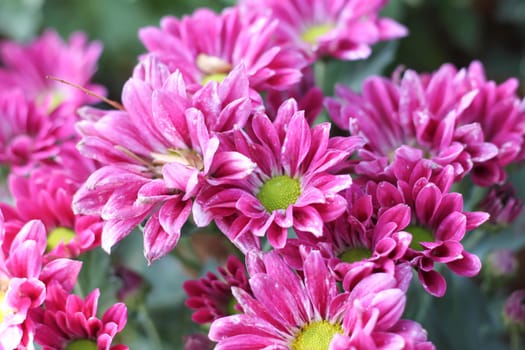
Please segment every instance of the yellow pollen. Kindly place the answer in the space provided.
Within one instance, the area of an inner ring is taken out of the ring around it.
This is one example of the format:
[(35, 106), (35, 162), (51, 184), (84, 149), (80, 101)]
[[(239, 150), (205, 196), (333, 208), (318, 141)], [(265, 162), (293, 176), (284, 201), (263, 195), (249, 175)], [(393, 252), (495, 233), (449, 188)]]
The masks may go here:
[(291, 178), (285, 175), (281, 175), (270, 179), (264, 183), (257, 195), (257, 197), (261, 203), (270, 213), (275, 210), (288, 208), (288, 206), (294, 204), (301, 193), (301, 190), (299, 180)]
[(9, 280), (7, 279), (0, 279), (0, 325), (4, 320), (4, 318), (8, 315), (12, 314), (16, 310), (14, 310), (6, 305), (5, 304), (5, 299), (9, 284)]
[(151, 156), (153, 160), (153, 165), (156, 166), (163, 165), (168, 163), (177, 162), (190, 167), (200, 170), (204, 168), (202, 157), (196, 152), (190, 149), (168, 149), (168, 154), (152, 152)]
[(47, 241), (47, 250), (48, 252), (52, 250), (57, 247), (61, 243), (66, 244), (70, 242), (75, 236), (75, 232), (68, 228), (62, 227), (58, 227), (53, 229), (48, 236)]
[(230, 63), (217, 56), (206, 55), (201, 53), (197, 56), (196, 63), (197, 66), (204, 76), (202, 80), (203, 85), (212, 80), (222, 82), (229, 72), (231, 71), (232, 67)]
[(329, 24), (321, 24), (319, 25), (315, 25), (310, 27), (305, 31), (303, 33), (301, 37), (303, 41), (304, 41), (312, 45), (316, 45), (317, 44), (320, 37), (326, 34), (331, 31), (334, 27), (333, 25)]
[(343, 330), (341, 324), (332, 324), (327, 321), (324, 320), (320, 321), (315, 321), (302, 328), (296, 336), (291, 345), (291, 350), (328, 350), (332, 338), (337, 334), (343, 334)]
[(65, 350), (97, 350), (98, 348), (97, 343), (91, 340), (85, 339), (78, 339), (80, 340), (75, 340), (71, 342), (67, 345)]

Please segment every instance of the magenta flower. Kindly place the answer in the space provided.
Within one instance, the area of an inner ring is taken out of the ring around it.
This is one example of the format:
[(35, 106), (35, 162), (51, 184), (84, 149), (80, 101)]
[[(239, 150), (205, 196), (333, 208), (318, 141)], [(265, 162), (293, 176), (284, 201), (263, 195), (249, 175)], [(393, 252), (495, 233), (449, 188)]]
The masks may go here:
[[(472, 89), (476, 89), (478, 93), (470, 106), (462, 114), (459, 121), (463, 124), (475, 123), (480, 125), (484, 139), (497, 149), (497, 155), (488, 159), (475, 161), (471, 174), (474, 182), (482, 186), (490, 186), (496, 184), (502, 184), (506, 178), (505, 166), (524, 159), (523, 141), (525, 134), (525, 100), (519, 97), (518, 87), (519, 81), (515, 78), (511, 78), (500, 84), (486, 79), (483, 66), (479, 61), (474, 61), (468, 66), (465, 79), (470, 84)], [(480, 137), (478, 133), (473, 133), (473, 128), (467, 128), (455, 137), (463, 138), (465, 143), (471, 144), (470, 139)]]
[(2, 127), (0, 131), (0, 164), (10, 167), (12, 172), (24, 175), (43, 162), (48, 162), (60, 152), (59, 144), (64, 141), (73, 138), (74, 134), (68, 133), (71, 126), (59, 119), (54, 119), (46, 114), (31, 101), (27, 100), (19, 89), (8, 90), (0, 93), (0, 115)]
[(221, 230), (244, 251), (258, 247), (258, 238), (265, 236), (273, 247), (282, 248), (286, 242), (289, 228), (319, 236), (323, 235), (323, 223), (334, 220), (346, 210), (346, 201), (338, 193), (352, 185), (349, 174), (337, 175), (332, 174), (361, 144), (361, 140), (355, 137), (343, 138), (329, 138), (330, 125), (326, 122), (310, 128), (294, 100), (289, 100), (282, 104), (273, 123), (265, 114), (258, 113), (254, 116), (248, 133), (237, 132), (235, 142), (236, 149), (257, 164), (257, 168), (245, 179), (233, 183), (204, 190), (197, 199), (200, 209), (194, 217), (198, 225), (206, 225), (213, 219)]
[(212, 323), (209, 333), (210, 340), (218, 342), (215, 348), (219, 350), (238, 349), (266, 349), (270, 348), (286, 350), (327, 349), (349, 349), (402, 348), (418, 336), (424, 336), (424, 332), (403, 335), (390, 331), (398, 324), (405, 305), (405, 294), (395, 287), (396, 281), (391, 275), (380, 273), (369, 276), (360, 281), (350, 292), (339, 292), (335, 281), (319, 251), (311, 251), (305, 259), (303, 269), (304, 277), (294, 272), (274, 250), (264, 255), (258, 263), (250, 269), (250, 284), (253, 294), (238, 288), (232, 288), (235, 297), (244, 311), (240, 314), (219, 318)]
[(95, 348), (101, 350), (125, 350), (129, 347), (122, 345), (111, 345), (117, 333), (121, 332), (127, 323), (127, 309), (124, 303), (117, 303), (108, 308), (101, 318), (97, 317), (98, 300), (100, 293), (98, 289), (93, 290), (83, 301), (78, 295), (69, 294), (57, 285), (49, 287), (45, 303), (45, 308), (34, 309), (31, 316), (35, 326), (35, 342), (41, 346), (43, 350), (90, 349)]
[(0, 239), (2, 246), (0, 253), (0, 349), (17, 349), (21, 347), (30, 346), (33, 338), (33, 326), (28, 317), (28, 312), (40, 306), (44, 301), (47, 286), (54, 284), (69, 291), (73, 288), (81, 266), (81, 262), (64, 259), (58, 259), (44, 265), (42, 257), (46, 246), (46, 234), (43, 224), (39, 221), (30, 221), (21, 229), (12, 242), (4, 241), (3, 220), (0, 213), (1, 226)]
[(501, 186), (496, 185), (491, 188), (488, 193), (478, 205), (480, 209), (489, 213), (490, 215), (490, 223), (497, 226), (506, 226), (513, 223), (523, 211), (523, 204), (511, 183), (507, 183)]
[(395, 39), (407, 35), (407, 29), (391, 19), (378, 17), (378, 12), (386, 5), (387, 1), (383, 0), (364, 1), (356, 0), (315, 0), (307, 2), (296, 0), (272, 0), (268, 1), (244, 0), (240, 2), (251, 12), (266, 13), (268, 17), (280, 20), (277, 33), (280, 41), (299, 47), (312, 62), (324, 56), (332, 56), (339, 59), (352, 60), (367, 58), (371, 52), (370, 46), (380, 41)]
[(88, 42), (85, 34), (79, 32), (72, 34), (67, 42), (63, 41), (55, 31), (48, 29), (39, 37), (29, 44), (21, 44), (9, 41), (0, 42), (0, 90), (9, 89), (16, 87), (22, 89), (28, 99), (34, 101), (49, 113), (58, 108), (60, 114), (74, 116), (75, 110), (83, 104), (95, 101), (93, 97), (88, 96), (82, 91), (76, 88), (48, 78), (49, 75), (83, 87), (100, 95), (105, 94), (105, 89), (99, 85), (92, 84), (90, 80), (97, 67), (97, 61), (102, 51), (102, 46), (100, 42)]
[(46, 255), (46, 259), (60, 257), (75, 257), (100, 245), (100, 237), (102, 230), (102, 220), (97, 216), (74, 215), (72, 208), (72, 201), (74, 193), (79, 189), (81, 183), (78, 179), (79, 173), (83, 172), (84, 181), (95, 168), (91, 160), (83, 158), (77, 153), (75, 168), (52, 166), (43, 166), (33, 171), (28, 177), (12, 174), (8, 177), (9, 187), (14, 200), (14, 208), (8, 208), (1, 202), (0, 206), (4, 209), (6, 221), (6, 239), (11, 240), (25, 223), (34, 219), (38, 219), (42, 221), (48, 233)]
[(412, 219), (406, 230), (412, 237), (410, 245), (403, 259), (411, 263), (418, 272), (419, 278), (424, 288), (431, 294), (437, 296), (443, 296), (446, 290), (446, 281), (434, 268), (434, 263), (445, 263), (451, 271), (459, 275), (471, 277), (477, 275), (481, 268), (481, 262), (477, 256), (464, 250), (461, 242), (467, 232), (478, 227), (489, 218), (486, 212), (464, 212), (463, 207), (463, 198), (461, 194), (449, 191), (454, 179), (454, 172), (451, 165), (446, 166), (436, 177), (433, 167), (427, 161), (417, 158), (413, 159), (402, 157), (403, 153), (398, 152), (392, 166), (393, 173), (397, 180), (393, 182), (383, 181), (376, 183), (370, 181), (367, 185), (367, 190), (375, 200), (378, 206), (378, 214), (401, 204), (410, 206)]
[(513, 327), (518, 327), (518, 329), (525, 329), (525, 289), (520, 289), (512, 292), (510, 296), (507, 298), (503, 307), (503, 317), (507, 324)]
[(185, 303), (189, 308), (195, 310), (192, 315), (192, 320), (199, 324), (204, 324), (209, 323), (218, 318), (241, 311), (233, 298), (231, 287), (235, 287), (250, 291), (243, 263), (235, 255), (230, 255), (225, 266), (218, 268), (219, 276), (209, 271), (205, 277), (195, 280), (184, 281), (183, 288), (188, 297)]
[(283, 90), (298, 82), (302, 76), (300, 71), (306, 63), (303, 57), (298, 51), (286, 46), (278, 46), (273, 39), (279, 23), (275, 20), (259, 16), (254, 13), (243, 13), (237, 8), (227, 8), (218, 14), (206, 9), (199, 9), (190, 16), (186, 16), (181, 19), (173, 17), (166, 17), (161, 20), (161, 28), (150, 27), (142, 28), (139, 32), (139, 37), (150, 53), (166, 64), (171, 72), (179, 70), (191, 91), (211, 80), (221, 81), (233, 69), (240, 64), (245, 65), (251, 88), (258, 90)]
[(214, 186), (230, 181), (242, 180), (253, 170), (254, 164), (245, 156), (220, 144), (217, 132), (243, 127), (253, 108), (248, 95), (247, 79), (241, 66), (236, 69), (220, 84), (213, 82), (188, 96), (182, 76), (178, 72), (170, 74), (166, 66), (151, 57), (136, 67), (133, 77), (125, 84), (122, 99), (126, 111), (103, 111), (92, 109), (83, 110), (87, 119), (78, 124), (78, 128), (83, 137), (79, 147), (82, 154), (101, 162), (104, 166), (94, 172), (76, 193), (73, 202), (74, 213), (88, 215), (100, 215), (105, 222), (102, 234), (102, 247), (107, 251), (144, 221), (144, 248), (146, 257), (150, 262), (166, 254), (177, 244), (182, 226), (191, 214), (193, 198), (206, 182)]

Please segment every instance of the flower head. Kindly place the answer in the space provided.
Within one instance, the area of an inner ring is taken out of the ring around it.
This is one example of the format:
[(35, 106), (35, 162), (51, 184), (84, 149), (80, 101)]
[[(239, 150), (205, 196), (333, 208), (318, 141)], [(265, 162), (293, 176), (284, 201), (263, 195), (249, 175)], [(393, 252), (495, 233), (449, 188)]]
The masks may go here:
[(235, 140), (235, 148), (258, 165), (245, 180), (204, 190), (196, 201), (200, 207), (199, 216), (195, 216), (197, 222), (207, 224), (213, 219), (227, 236), (242, 249), (246, 251), (257, 246), (259, 237), (266, 236), (273, 247), (281, 248), (285, 245), (289, 228), (319, 236), (323, 234), (323, 223), (333, 221), (344, 212), (346, 203), (343, 197), (337, 193), (351, 186), (351, 179), (348, 174), (340, 175), (333, 174), (361, 144), (360, 138), (351, 137), (347, 138), (329, 138), (329, 123), (324, 123), (310, 128), (294, 100), (288, 100), (280, 106), (273, 124), (266, 115), (259, 113), (254, 116), (247, 133), (237, 132)]
[(313, 61), (324, 56), (332, 56), (339, 59), (352, 60), (367, 58), (371, 52), (370, 46), (380, 41), (394, 39), (405, 36), (407, 32), (406, 28), (391, 19), (378, 17), (378, 12), (386, 5), (387, 1), (381, 0), (366, 1), (344, 0), (315, 0), (306, 2), (298, 0), (272, 0), (263, 2), (256, 0), (245, 0), (240, 3), (250, 11), (266, 14), (270, 18), (279, 20), (279, 24), (277, 34), (280, 41), (296, 46), (301, 49), (308, 58)]
[(236, 7), (224, 9), (220, 15), (207, 9), (200, 9), (191, 15), (182, 18), (166, 17), (161, 21), (161, 28), (148, 27), (140, 29), (139, 36), (150, 53), (167, 65), (171, 72), (180, 70), (191, 91), (211, 80), (222, 81), (227, 74), (240, 64), (245, 65), (251, 88), (258, 91), (272, 89), (283, 90), (298, 82), (301, 76), (300, 70), (304, 67), (306, 62), (299, 52), (288, 47), (278, 45), (273, 39), (279, 24), (276, 20), (259, 16), (255, 13), (246, 14)]
[(217, 319), (212, 323), (209, 334), (210, 339), (218, 342), (217, 349), (238, 349), (242, 347), (253, 349), (264, 349), (270, 346), (279, 349), (299, 350), (314, 349), (369, 349), (383, 344), (402, 348), (406, 341), (402, 335), (390, 331), (399, 321), (405, 305), (405, 294), (395, 287), (396, 283), (393, 277), (387, 274), (374, 274), (363, 279), (349, 292), (339, 292), (335, 281), (319, 251), (311, 251), (306, 258), (303, 267), (304, 278), (291, 269), (277, 253), (273, 251), (263, 255), (260, 261), (250, 268), (250, 283), (252, 295), (241, 289), (233, 288), (234, 295), (243, 309), (243, 313)]
[(144, 221), (144, 242), (146, 258), (150, 261), (159, 258), (172, 249), (178, 241), (181, 229), (191, 213), (193, 199), (206, 183), (214, 185), (243, 178), (252, 171), (254, 164), (245, 156), (220, 144), (217, 133), (243, 126), (252, 110), (248, 92), (248, 85), (242, 66), (235, 70), (220, 84), (212, 82), (190, 96), (180, 73), (169, 73), (167, 67), (152, 57), (136, 66), (133, 77), (124, 85), (123, 96), (124, 111), (101, 111), (90, 108), (84, 111), (87, 118), (78, 125), (83, 138), (79, 146), (82, 154), (99, 161), (104, 165), (90, 176), (75, 195), (73, 202), (74, 212), (89, 215), (100, 215), (105, 222), (102, 234), (102, 247), (107, 251), (130, 232), (135, 227)]
[(124, 303), (114, 304), (105, 312), (101, 318), (97, 317), (98, 301), (100, 293), (98, 289), (93, 290), (83, 301), (78, 295), (69, 294), (57, 285), (52, 285), (48, 290), (44, 308), (34, 310), (31, 316), (35, 326), (35, 342), (45, 350), (57, 349), (61, 350), (78, 349), (123, 350), (129, 349), (123, 345), (111, 346), (115, 335), (123, 330), (127, 321), (127, 309)]

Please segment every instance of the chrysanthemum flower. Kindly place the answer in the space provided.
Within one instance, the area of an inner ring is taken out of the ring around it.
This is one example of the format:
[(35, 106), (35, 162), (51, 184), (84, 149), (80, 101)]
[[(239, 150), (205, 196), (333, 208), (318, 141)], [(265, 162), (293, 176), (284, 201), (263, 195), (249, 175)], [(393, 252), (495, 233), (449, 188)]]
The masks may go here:
[(2, 246), (0, 253), (0, 349), (17, 349), (21, 347), (30, 346), (33, 336), (33, 327), (28, 317), (28, 312), (40, 306), (44, 301), (46, 294), (46, 287), (51, 284), (55, 284), (67, 290), (72, 290), (81, 267), (81, 262), (64, 259), (57, 259), (47, 264), (43, 263), (43, 255), (46, 245), (46, 233), (43, 224), (36, 220), (28, 222), (8, 245), (4, 239), (3, 220), (0, 212), (0, 242)]
[(85, 34), (80, 32), (73, 33), (65, 43), (54, 30), (49, 29), (29, 44), (22, 44), (10, 41), (4, 41), (0, 43), (0, 90), (9, 89), (16, 87), (22, 89), (27, 98), (36, 102), (48, 112), (52, 112), (57, 108), (61, 109), (61, 114), (72, 114), (82, 104), (93, 102), (93, 98), (76, 88), (48, 78), (49, 75), (81, 86), (100, 95), (105, 93), (105, 89), (101, 85), (92, 84), (90, 80), (97, 67), (97, 61), (102, 51), (102, 44), (96, 41), (89, 43)]
[(250, 11), (267, 14), (270, 18), (279, 19), (279, 24), (277, 34), (280, 41), (299, 47), (312, 61), (324, 56), (331, 56), (345, 60), (353, 60), (367, 58), (371, 52), (370, 46), (380, 41), (400, 38), (407, 34), (406, 28), (391, 19), (378, 17), (378, 12), (386, 5), (387, 1), (383, 0), (364, 1), (360, 0), (315, 0), (306, 2), (299, 0), (272, 0), (268, 1), (244, 0), (240, 3)]
[(282, 104), (273, 123), (265, 114), (259, 113), (254, 116), (248, 133), (237, 132), (235, 143), (236, 149), (257, 164), (256, 169), (245, 180), (204, 190), (196, 202), (201, 208), (195, 219), (198, 224), (206, 225), (213, 219), (224, 233), (244, 251), (256, 247), (258, 238), (265, 236), (273, 247), (282, 248), (286, 242), (289, 228), (310, 233), (316, 236), (322, 236), (324, 222), (333, 221), (346, 210), (346, 201), (338, 193), (351, 185), (350, 174), (336, 175), (332, 174), (361, 144), (361, 140), (355, 137), (343, 138), (329, 138), (330, 125), (326, 122), (310, 128), (294, 100), (289, 100)]
[(97, 315), (99, 293), (98, 289), (93, 290), (83, 301), (79, 296), (68, 293), (58, 286), (54, 285), (48, 288), (45, 307), (33, 311), (31, 317), (35, 325), (35, 342), (41, 346), (43, 350), (97, 349), (102, 350), (125, 350), (129, 347), (120, 344), (112, 346), (115, 335), (123, 330), (127, 321), (127, 309), (124, 303), (117, 303), (108, 308), (100, 319)]
[(410, 343), (419, 337), (426, 338), (424, 331), (416, 332), (412, 334), (391, 332), (398, 325), (405, 305), (405, 294), (395, 287), (396, 281), (391, 275), (382, 273), (374, 274), (363, 279), (349, 292), (339, 292), (334, 278), (327, 267), (325, 261), (318, 251), (311, 251), (305, 259), (302, 277), (285, 264), (276, 251), (264, 255), (258, 267), (251, 269), (249, 281), (253, 295), (239, 288), (233, 288), (233, 294), (243, 309), (243, 313), (217, 319), (212, 323), (209, 333), (210, 340), (218, 342), (216, 349), (221, 350), (236, 349), (266, 349), (271, 348), (285, 350), (329, 349), (333, 350), (346, 349), (404, 348), (405, 344)]
[(82, 154), (101, 162), (104, 166), (94, 172), (77, 192), (73, 201), (74, 212), (89, 215), (100, 215), (105, 222), (102, 234), (102, 247), (108, 251), (116, 243), (130, 233), (132, 229), (144, 221), (144, 247), (146, 256), (149, 261), (159, 258), (171, 250), (178, 241), (181, 229), (191, 212), (193, 198), (200, 190), (204, 183), (218, 185), (224, 182), (241, 180), (251, 172), (254, 166), (253, 162), (235, 150), (225, 149), (220, 143), (216, 132), (243, 127), (251, 111), (251, 102), (248, 96), (248, 82), (241, 65), (236, 69), (220, 84), (212, 82), (190, 96), (180, 73), (170, 74), (166, 66), (151, 57), (136, 67), (133, 77), (125, 84), (122, 98), (125, 111), (103, 111), (92, 109), (83, 110), (87, 119), (77, 124), (83, 138), (79, 146)]
[(181, 19), (173, 17), (164, 17), (161, 22), (161, 28), (147, 27), (139, 30), (139, 37), (150, 53), (166, 64), (171, 71), (180, 70), (190, 90), (211, 80), (221, 81), (233, 69), (240, 64), (245, 65), (251, 88), (258, 90), (283, 90), (298, 82), (301, 77), (301, 69), (307, 64), (300, 52), (289, 47), (277, 45), (274, 40), (275, 31), (279, 25), (278, 21), (259, 16), (255, 13), (247, 14), (235, 7), (225, 9), (219, 14), (207, 9), (199, 9), (190, 16), (186, 16)]
[[(80, 178), (84, 180), (95, 170), (95, 166), (91, 160), (80, 156), (77, 150), (77, 156), (73, 165), (66, 161), (63, 167), (55, 166), (44, 166), (35, 170), (28, 176), (22, 176), (11, 174), (8, 178), (9, 187), (14, 200), (14, 207), (6, 207), (5, 203), (0, 203), (4, 211), (6, 222), (6, 239), (11, 240), (25, 223), (34, 219), (38, 219), (43, 222), (48, 233), (46, 254), (46, 258), (67, 257), (75, 257), (100, 245), (100, 237), (102, 229), (102, 220), (97, 216), (74, 215), (72, 208), (72, 197), (81, 185)], [(79, 178), (80, 172), (84, 175)]]
[[(459, 120), (461, 124), (475, 123), (480, 125), (484, 140), (497, 149), (497, 155), (489, 159), (475, 161), (471, 173), (473, 182), (482, 186), (490, 186), (496, 184), (502, 184), (506, 178), (505, 166), (522, 159), (524, 152), (523, 145), (525, 134), (525, 99), (518, 97), (519, 80), (515, 78), (510, 78), (499, 85), (494, 81), (487, 80), (482, 63), (478, 61), (473, 61), (466, 70), (466, 81), (472, 89), (479, 91), (471, 104), (461, 115)], [(461, 132), (461, 137), (466, 140), (480, 137), (471, 127)]]
[(412, 219), (409, 225), (405, 230), (412, 235), (410, 246), (403, 258), (410, 262), (416, 269), (423, 287), (431, 294), (437, 296), (443, 296), (446, 290), (446, 281), (434, 268), (434, 263), (445, 263), (451, 271), (459, 275), (471, 277), (477, 275), (481, 268), (481, 263), (477, 256), (464, 250), (461, 242), (467, 232), (478, 227), (489, 218), (486, 212), (467, 212), (463, 210), (463, 196), (459, 193), (449, 191), (454, 179), (452, 165), (447, 165), (437, 177), (427, 161), (420, 159), (415, 161), (401, 157), (399, 152), (391, 167), (396, 178), (395, 182), (382, 181), (378, 183), (371, 182), (367, 183), (367, 190), (374, 198), (378, 206), (378, 212), (386, 211), (398, 204), (405, 204), (410, 206), (412, 214)]
[(197, 323), (202, 324), (210, 323), (216, 319), (221, 317), (242, 311), (236, 303), (231, 292), (231, 287), (237, 287), (249, 291), (248, 283), (245, 269), (243, 264), (236, 256), (232, 255), (227, 259), (226, 266), (218, 268), (219, 276), (209, 271), (205, 277), (195, 280), (188, 280), (183, 283), (183, 288), (188, 296), (185, 305), (194, 310), (192, 316), (192, 320)]
[(523, 211), (523, 204), (511, 183), (507, 183), (501, 186), (496, 185), (491, 188), (488, 193), (478, 205), (479, 209), (488, 212), (490, 216), (489, 222), (494, 225), (499, 226), (505, 226), (513, 223)]
[(12, 172), (24, 175), (40, 163), (48, 161), (57, 156), (60, 151), (60, 143), (75, 136), (70, 133), (71, 126), (63, 123), (59, 120), (54, 120), (33, 102), (27, 99), (19, 88), (0, 92), (0, 121), (2, 126), (0, 130), (0, 164), (9, 167)]

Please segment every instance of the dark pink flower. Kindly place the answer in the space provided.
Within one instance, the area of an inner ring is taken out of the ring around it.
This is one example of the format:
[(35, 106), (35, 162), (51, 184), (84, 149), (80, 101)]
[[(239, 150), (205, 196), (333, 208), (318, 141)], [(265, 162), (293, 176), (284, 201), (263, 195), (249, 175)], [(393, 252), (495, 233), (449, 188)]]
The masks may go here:
[(467, 232), (478, 227), (489, 218), (486, 212), (466, 212), (463, 208), (463, 198), (461, 194), (449, 191), (454, 178), (454, 172), (451, 165), (446, 166), (437, 176), (430, 164), (422, 159), (414, 161), (408, 158), (403, 158), (399, 152), (392, 165), (393, 173), (397, 180), (393, 182), (383, 181), (376, 183), (371, 181), (367, 185), (367, 190), (372, 196), (378, 208), (378, 213), (385, 212), (400, 204), (408, 205), (411, 209), (411, 220), (409, 226), (405, 229), (412, 237), (410, 245), (403, 259), (410, 262), (416, 269), (423, 287), (431, 294), (437, 296), (443, 296), (446, 290), (446, 281), (434, 268), (434, 263), (445, 263), (455, 274), (471, 277), (477, 275), (481, 268), (481, 262), (477, 256), (464, 250), (461, 242)]
[(166, 17), (161, 20), (161, 28), (150, 27), (142, 28), (139, 32), (139, 37), (150, 53), (166, 64), (171, 72), (180, 70), (191, 91), (211, 80), (221, 81), (228, 73), (240, 64), (245, 66), (251, 87), (257, 91), (270, 89), (283, 90), (298, 82), (302, 76), (300, 71), (306, 63), (302, 55), (288, 46), (278, 46), (274, 40), (275, 32), (279, 24), (277, 20), (259, 16), (254, 13), (242, 13), (237, 7), (225, 9), (219, 14), (207, 9), (199, 9), (190, 16), (185, 16), (181, 19), (173, 17)]
[(523, 204), (520, 198), (516, 195), (515, 190), (511, 183), (507, 183), (501, 186), (497, 185), (493, 186), (485, 197), (478, 205), (479, 209), (488, 212), (490, 215), (489, 223), (496, 225), (505, 226), (513, 223), (523, 211)]
[(398, 324), (405, 305), (405, 294), (395, 287), (396, 281), (391, 275), (380, 273), (363, 278), (350, 292), (340, 292), (335, 281), (319, 251), (311, 251), (306, 258), (302, 269), (304, 277), (292, 270), (276, 252), (272, 251), (255, 260), (255, 265), (250, 268), (250, 284), (253, 295), (239, 288), (233, 288), (233, 294), (243, 309), (243, 313), (217, 319), (212, 323), (209, 333), (210, 339), (217, 342), (216, 349), (222, 350), (247, 348), (255, 350), (272, 348), (284, 350), (293, 349), (302, 350), (316, 348), (337, 350), (342, 349), (373, 349), (381, 346), (401, 348), (413, 338), (424, 336), (424, 332), (408, 335), (408, 340), (402, 335), (390, 331)]
[(79, 147), (82, 154), (101, 162), (104, 166), (94, 172), (76, 193), (73, 202), (74, 212), (86, 215), (100, 215), (105, 222), (102, 234), (102, 247), (107, 251), (144, 221), (144, 241), (145, 255), (150, 262), (166, 254), (177, 244), (182, 226), (191, 214), (193, 199), (205, 184), (218, 185), (225, 182), (241, 180), (251, 172), (255, 165), (249, 158), (220, 144), (218, 133), (243, 127), (252, 110), (252, 103), (248, 96), (248, 82), (241, 65), (236, 69), (220, 84), (211, 82), (190, 96), (180, 73), (170, 73), (165, 65), (151, 57), (137, 66), (131, 79), (125, 84), (122, 99), (126, 111), (103, 111), (92, 109), (83, 110), (87, 119), (78, 123), (78, 128), (83, 137)]
[(407, 29), (398, 23), (388, 18), (379, 18), (378, 13), (389, 1), (381, 0), (364, 1), (358, 0), (315, 0), (306, 2), (299, 0), (271, 0), (262, 2), (257, 0), (244, 0), (240, 3), (251, 12), (264, 13), (270, 18), (279, 20), (279, 24), (277, 34), (280, 41), (293, 45), (301, 49), (312, 62), (324, 56), (332, 56), (339, 59), (352, 60), (367, 58), (371, 52), (370, 46), (380, 41), (394, 39), (407, 35)]
[(235, 256), (232, 255), (228, 259), (225, 266), (217, 268), (220, 276), (212, 272), (208, 272), (205, 277), (195, 280), (188, 280), (183, 283), (183, 288), (188, 297), (185, 303), (189, 308), (195, 310), (192, 315), (192, 320), (197, 323), (202, 324), (210, 323), (216, 319), (221, 317), (242, 311), (236, 303), (231, 290), (232, 287), (238, 287), (248, 292), (250, 291), (243, 263)]
[(83, 87), (100, 95), (105, 94), (105, 89), (99, 85), (92, 84), (90, 80), (97, 67), (97, 61), (102, 51), (102, 46), (100, 42), (93, 42), (89, 43), (85, 34), (80, 32), (73, 33), (65, 43), (54, 30), (48, 29), (41, 35), (28, 44), (22, 44), (10, 41), (4, 41), (0, 43), (0, 89), (20, 88), (28, 99), (34, 101), (45, 110), (50, 113), (58, 109), (60, 114), (74, 116), (75, 110), (83, 104), (95, 101), (93, 97), (87, 95), (79, 89), (48, 78), (49, 75)]
[(196, 203), (201, 207), (195, 216), (196, 223), (206, 225), (213, 219), (224, 233), (244, 251), (257, 247), (259, 238), (265, 236), (273, 247), (282, 248), (286, 242), (289, 228), (310, 233), (316, 236), (322, 236), (324, 222), (333, 221), (346, 210), (346, 202), (339, 192), (349, 187), (352, 181), (349, 174), (339, 175), (333, 173), (361, 144), (360, 138), (329, 138), (330, 124), (323, 123), (310, 128), (304, 117), (303, 111), (298, 111), (296, 102), (291, 99), (282, 104), (273, 123), (264, 113), (257, 113), (253, 118), (247, 133), (237, 132), (235, 140), (235, 148), (258, 165), (247, 178), (233, 183), (204, 190), (197, 199)]
[(521, 329), (525, 329), (525, 289), (521, 289), (519, 290), (515, 290), (506, 300), (503, 309), (503, 315), (506, 322), (511, 326), (516, 326)]
[(95, 347), (100, 350), (127, 350), (128, 346), (120, 345), (112, 346), (113, 340), (117, 333), (121, 332), (127, 323), (127, 307), (122, 303), (115, 304), (105, 311), (101, 318), (97, 317), (98, 301), (100, 293), (98, 289), (93, 290), (83, 301), (79, 296), (68, 293), (58, 286), (54, 285), (49, 287), (44, 307), (33, 311), (31, 317), (35, 325), (35, 342), (41, 346), (43, 350), (65, 350), (71, 348), (91, 348)]
[[(82, 183), (96, 168), (92, 161), (82, 157), (74, 148), (69, 151), (77, 153), (73, 164), (66, 160), (59, 165), (39, 167), (28, 176), (23, 176), (12, 174), (8, 177), (9, 186), (14, 202), (14, 207), (8, 208), (5, 203), (0, 203), (0, 207), (4, 209), (6, 221), (6, 240), (11, 240), (25, 223), (36, 218), (43, 222), (48, 233), (46, 255), (46, 259), (61, 257), (76, 257), (82, 253), (99, 246), (102, 227), (102, 220), (96, 216), (74, 215), (72, 208), (72, 198)], [(62, 146), (64, 152), (66, 147)]]

